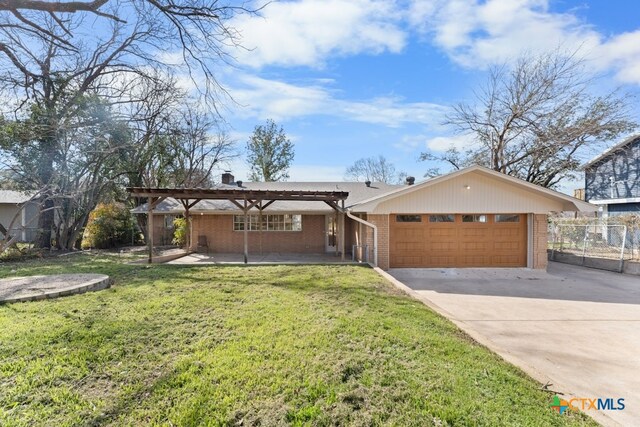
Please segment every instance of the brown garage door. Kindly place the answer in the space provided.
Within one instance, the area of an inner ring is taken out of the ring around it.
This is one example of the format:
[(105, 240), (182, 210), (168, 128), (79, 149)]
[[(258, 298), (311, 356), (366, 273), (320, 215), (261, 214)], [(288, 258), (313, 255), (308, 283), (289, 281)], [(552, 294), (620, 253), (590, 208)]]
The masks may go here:
[(414, 215), (401, 215), (391, 214), (390, 219), (390, 264), (391, 268), (422, 267), (525, 267), (527, 263), (527, 215), (516, 214), (508, 215), (503, 214), (473, 215), (432, 215), (428, 214)]

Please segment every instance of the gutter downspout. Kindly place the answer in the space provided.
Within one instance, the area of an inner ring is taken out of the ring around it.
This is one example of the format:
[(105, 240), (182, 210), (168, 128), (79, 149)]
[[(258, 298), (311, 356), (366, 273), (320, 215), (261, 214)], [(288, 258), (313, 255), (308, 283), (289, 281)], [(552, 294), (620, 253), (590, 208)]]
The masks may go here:
[(353, 215), (349, 210), (345, 210), (346, 215), (350, 218), (373, 229), (374, 253), (374, 261), (373, 263), (374, 267), (378, 267), (378, 233), (377, 226), (360, 218)]

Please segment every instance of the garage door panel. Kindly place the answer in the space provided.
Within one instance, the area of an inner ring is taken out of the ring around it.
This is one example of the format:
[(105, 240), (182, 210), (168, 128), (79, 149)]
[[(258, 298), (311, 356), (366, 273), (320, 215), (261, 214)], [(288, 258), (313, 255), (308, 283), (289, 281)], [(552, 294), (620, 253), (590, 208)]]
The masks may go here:
[(475, 238), (484, 237), (488, 236), (491, 232), (491, 231), (488, 227), (486, 228), (470, 228), (464, 227), (459, 230), (459, 235), (464, 238)]
[[(519, 222), (494, 222), (494, 215), (488, 215), (489, 222), (462, 222), (462, 215), (455, 215), (455, 222), (441, 222), (399, 223), (391, 222), (390, 237), (390, 267), (526, 267), (527, 241), (527, 226), (526, 215), (520, 215)], [(423, 214), (422, 218), (429, 218), (429, 214)]]
[(519, 241), (504, 241), (502, 242), (494, 242), (493, 245), (493, 249), (497, 251), (504, 251), (506, 250), (513, 251), (521, 249), (522, 243)]
[(454, 227), (448, 226), (442, 226), (442, 228), (435, 228), (438, 226), (435, 226), (427, 228), (428, 238), (443, 238), (441, 237), (449, 238), (457, 236), (457, 231)]
[(414, 226), (410, 228), (399, 228), (396, 230), (397, 234), (396, 241), (424, 241), (424, 229)]
[(445, 267), (455, 267), (457, 263), (457, 256), (449, 256), (438, 255), (425, 258), (425, 264), (430, 267), (442, 266)]
[(485, 251), (490, 249), (489, 244), (488, 242), (484, 242), (472, 241), (464, 242), (464, 241), (459, 243), (459, 248), (463, 251)]
[(396, 243), (395, 248), (398, 251), (415, 251), (422, 252), (424, 248), (424, 243), (423, 241), (420, 241), (416, 242), (400, 242)]
[(430, 242), (429, 246), (428, 253), (446, 251), (458, 251), (459, 244), (454, 241), (442, 241), (438, 242)]

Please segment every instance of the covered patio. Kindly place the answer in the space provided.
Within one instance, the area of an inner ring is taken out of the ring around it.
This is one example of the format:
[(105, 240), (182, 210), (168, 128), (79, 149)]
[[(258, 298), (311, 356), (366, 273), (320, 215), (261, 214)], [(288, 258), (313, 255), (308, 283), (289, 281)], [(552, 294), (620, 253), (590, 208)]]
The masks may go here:
[[(340, 254), (340, 261), (345, 263), (345, 221), (346, 211), (344, 203), (350, 193), (342, 191), (259, 190), (240, 187), (222, 186), (218, 188), (153, 188), (131, 187), (126, 190), (134, 197), (147, 199), (147, 229), (148, 263), (152, 263), (154, 259), (153, 249), (154, 245), (154, 208), (167, 198), (172, 198), (178, 201), (184, 209), (184, 217), (187, 222), (187, 236), (186, 247), (191, 249), (193, 240), (191, 222), (191, 209), (199, 202), (203, 200), (224, 200), (233, 203), (243, 214), (244, 222), (243, 231), (244, 249), (242, 254), (211, 254), (203, 255), (191, 253), (182, 258), (185, 264), (189, 259), (193, 263), (205, 263), (206, 258), (211, 263), (235, 263), (238, 257), (244, 265), (249, 262), (249, 215), (251, 210), (257, 210), (260, 216), (272, 204), (277, 201), (323, 202), (334, 210), (339, 238), (339, 244), (336, 248), (336, 255)], [(287, 255), (268, 253), (256, 256), (251, 262), (265, 262), (269, 263), (278, 262), (290, 262), (296, 259), (312, 261), (308, 258), (317, 258), (319, 263), (336, 262), (336, 257), (329, 254), (287, 254)]]

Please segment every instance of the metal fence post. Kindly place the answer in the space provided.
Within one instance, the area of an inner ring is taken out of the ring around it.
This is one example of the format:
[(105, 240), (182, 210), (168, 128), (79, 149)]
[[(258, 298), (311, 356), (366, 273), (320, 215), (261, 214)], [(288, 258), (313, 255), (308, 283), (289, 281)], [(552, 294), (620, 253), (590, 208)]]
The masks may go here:
[(586, 224), (585, 229), (585, 233), (583, 242), (582, 261), (581, 265), (584, 266), (585, 262), (586, 251), (588, 236), (588, 227)]
[(623, 233), (621, 249), (620, 256), (620, 264), (619, 271), (621, 274), (624, 270), (624, 252), (626, 244), (627, 228), (626, 224), (623, 227)]

